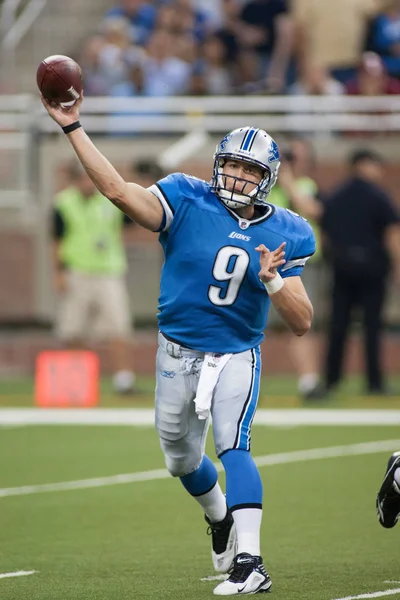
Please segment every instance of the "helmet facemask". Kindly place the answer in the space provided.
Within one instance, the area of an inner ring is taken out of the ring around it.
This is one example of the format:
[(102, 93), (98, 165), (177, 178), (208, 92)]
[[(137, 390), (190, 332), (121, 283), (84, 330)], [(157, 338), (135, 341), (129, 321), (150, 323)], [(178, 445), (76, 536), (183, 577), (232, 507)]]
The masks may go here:
[[(269, 185), (271, 177), (271, 172), (268, 168), (263, 170), (263, 177), (257, 184), (249, 180), (229, 174), (223, 172), (225, 162), (230, 158), (228, 157), (224, 158), (219, 158), (216, 162), (214, 166), (213, 188), (216, 192), (221, 200), (230, 208), (234, 209), (241, 208), (255, 204), (264, 204), (267, 193), (264, 191)], [(228, 181), (235, 180), (232, 189), (228, 189)], [(246, 186), (253, 186), (253, 189), (248, 193), (244, 193)], [(250, 161), (243, 161), (256, 166), (260, 168), (260, 166)], [(238, 160), (236, 157), (229, 160)]]

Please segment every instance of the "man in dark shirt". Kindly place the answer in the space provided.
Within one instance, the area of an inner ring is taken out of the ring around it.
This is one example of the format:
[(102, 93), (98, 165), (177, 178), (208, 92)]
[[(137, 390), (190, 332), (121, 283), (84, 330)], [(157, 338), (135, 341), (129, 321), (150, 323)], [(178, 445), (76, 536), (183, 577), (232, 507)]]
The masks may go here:
[(362, 309), (365, 337), (365, 349), (368, 385), (369, 392), (379, 394), (386, 392), (380, 360), (381, 320), (389, 272), (392, 267), (398, 280), (400, 269), (400, 217), (391, 200), (379, 184), (383, 176), (383, 166), (381, 157), (373, 151), (361, 150), (354, 153), (350, 159), (351, 175), (327, 200), (321, 224), (326, 240), (326, 250), (333, 269), (333, 292), (326, 367), (326, 381), (328, 389), (336, 386), (341, 379), (343, 352), (351, 318), (352, 309), (357, 307)]
[(257, 64), (255, 77), (264, 80), (264, 86), (267, 91), (275, 93), (283, 92), (285, 88), (285, 80), (288, 67), (292, 55), (293, 43), (293, 26), (286, 0), (251, 0), (243, 7), (240, 17), (240, 25), (238, 29), (238, 40), (241, 47), (243, 60), (246, 60), (246, 65), (251, 71), (251, 63)]

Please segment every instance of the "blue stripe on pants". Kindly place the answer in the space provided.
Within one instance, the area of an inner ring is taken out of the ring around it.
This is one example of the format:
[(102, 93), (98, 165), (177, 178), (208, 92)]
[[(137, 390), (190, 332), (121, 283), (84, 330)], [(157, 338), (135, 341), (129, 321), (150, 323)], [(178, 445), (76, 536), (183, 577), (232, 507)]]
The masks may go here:
[(240, 419), (237, 440), (235, 448), (246, 450), (250, 450), (251, 427), (257, 407), (260, 385), (261, 363), (261, 357), (260, 348), (258, 347), (251, 350), (253, 359), (252, 368), (252, 376), (249, 394)]

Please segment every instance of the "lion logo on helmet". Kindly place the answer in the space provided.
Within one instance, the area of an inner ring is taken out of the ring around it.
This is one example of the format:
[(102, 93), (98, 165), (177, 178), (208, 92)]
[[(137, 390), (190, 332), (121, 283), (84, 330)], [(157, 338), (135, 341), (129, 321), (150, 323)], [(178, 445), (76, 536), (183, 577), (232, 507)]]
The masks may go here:
[(279, 149), (275, 141), (271, 139), (270, 147), (269, 148), (268, 153), (269, 151), (268, 158), (268, 162), (271, 163), (280, 160), (280, 156)]
[(229, 133), (221, 140), (219, 147), (219, 152), (223, 152), (226, 146), (230, 140), (233, 134)]

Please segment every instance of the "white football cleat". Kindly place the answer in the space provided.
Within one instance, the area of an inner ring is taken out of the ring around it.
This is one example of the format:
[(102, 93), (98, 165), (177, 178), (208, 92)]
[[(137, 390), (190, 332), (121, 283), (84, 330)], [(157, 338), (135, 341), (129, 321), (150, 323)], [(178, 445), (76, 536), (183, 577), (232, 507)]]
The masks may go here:
[(260, 556), (253, 556), (247, 553), (241, 553), (236, 556), (228, 579), (217, 586), (213, 592), (216, 595), (222, 595), (251, 594), (269, 592), (272, 585), (271, 579), (265, 569)]

